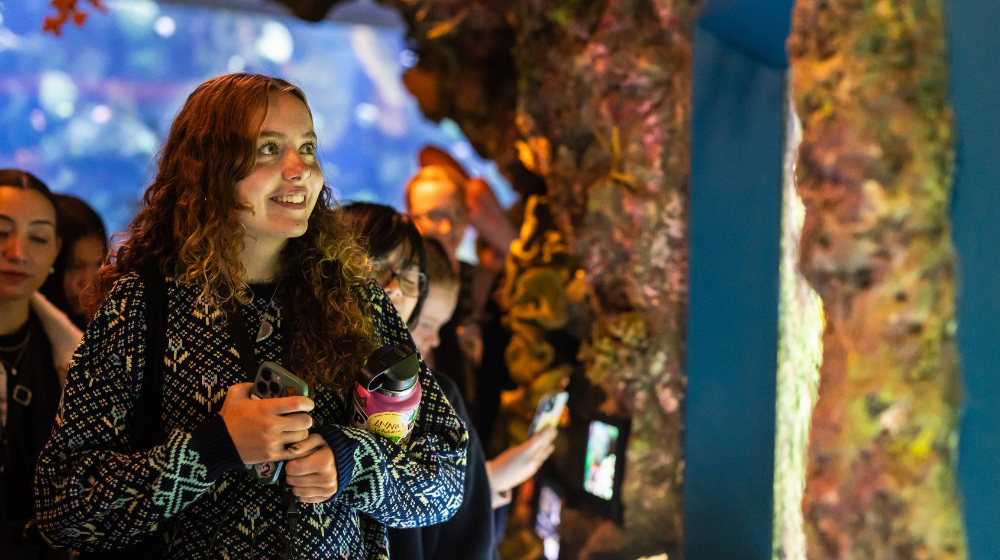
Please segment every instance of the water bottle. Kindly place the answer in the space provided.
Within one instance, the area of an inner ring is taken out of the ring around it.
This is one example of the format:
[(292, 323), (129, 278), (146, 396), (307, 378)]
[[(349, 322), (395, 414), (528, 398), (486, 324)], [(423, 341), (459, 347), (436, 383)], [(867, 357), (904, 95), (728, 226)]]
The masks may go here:
[(353, 426), (380, 435), (400, 444), (406, 443), (411, 435), (417, 414), (422, 393), (419, 377), (419, 363), (415, 350), (407, 345), (388, 345), (376, 350), (365, 365), (355, 376), (354, 407)]

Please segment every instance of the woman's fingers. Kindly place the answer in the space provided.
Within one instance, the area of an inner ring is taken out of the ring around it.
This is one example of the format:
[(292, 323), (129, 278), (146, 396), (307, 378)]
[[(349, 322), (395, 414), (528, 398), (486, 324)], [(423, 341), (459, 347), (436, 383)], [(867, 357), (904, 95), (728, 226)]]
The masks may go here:
[(286, 397), (263, 399), (264, 407), (268, 408), (270, 413), (284, 415), (301, 412), (306, 413), (313, 410), (315, 404), (313, 400), (307, 397), (298, 396)]
[(305, 489), (293, 488), (293, 494), (295, 495), (299, 502), (316, 504), (323, 503), (330, 500), (335, 493), (335, 491), (331, 492), (321, 489)]
[(304, 457), (311, 454), (318, 449), (327, 445), (323, 437), (319, 434), (309, 434), (306, 432), (299, 438), (288, 442), (287, 448), (294, 452), (297, 457)]
[(336, 476), (332, 473), (312, 473), (298, 476), (288, 475), (286, 470), (286, 482), (291, 486), (298, 488), (316, 487), (317, 488), (328, 488), (336, 485)]
[(337, 492), (338, 484), (336, 466), (332, 451), (324, 440), (320, 446), (312, 447), (315, 442), (308, 439), (301, 444), (302, 448), (311, 449), (309, 454), (287, 462), (285, 469), (286, 481), (292, 488), (293, 493), (301, 502), (310, 503), (319, 503), (327, 501)]
[(281, 445), (293, 452), (296, 457), (301, 456), (305, 453), (302, 449), (301, 443), (309, 438), (309, 434), (308, 430), (298, 430), (296, 431), (289, 431), (283, 432), (278, 436), (278, 440)]

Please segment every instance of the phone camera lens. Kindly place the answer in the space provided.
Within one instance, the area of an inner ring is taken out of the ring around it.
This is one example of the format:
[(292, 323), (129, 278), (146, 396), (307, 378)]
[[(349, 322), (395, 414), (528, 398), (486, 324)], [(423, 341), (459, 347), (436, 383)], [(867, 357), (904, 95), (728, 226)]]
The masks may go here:
[(268, 384), (263, 381), (258, 381), (256, 385), (257, 391), (261, 394), (266, 394), (268, 390)]
[(273, 381), (269, 383), (270, 392), (275, 395), (279, 395), (281, 391), (281, 386), (278, 382)]
[(272, 371), (268, 369), (264, 369), (261, 374), (261, 379), (265, 381), (270, 381), (272, 377)]

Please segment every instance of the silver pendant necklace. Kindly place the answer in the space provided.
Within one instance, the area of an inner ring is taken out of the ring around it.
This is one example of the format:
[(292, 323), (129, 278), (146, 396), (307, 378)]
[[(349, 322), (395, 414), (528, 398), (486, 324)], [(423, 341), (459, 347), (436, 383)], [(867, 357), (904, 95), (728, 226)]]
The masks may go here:
[(262, 312), (262, 320), (257, 334), (256, 341), (257, 342), (264, 340), (270, 336), (274, 329), (271, 323), (266, 320), (266, 314), (269, 308), (270, 309), (277, 291), (279, 283), (276, 286), (268, 303)]

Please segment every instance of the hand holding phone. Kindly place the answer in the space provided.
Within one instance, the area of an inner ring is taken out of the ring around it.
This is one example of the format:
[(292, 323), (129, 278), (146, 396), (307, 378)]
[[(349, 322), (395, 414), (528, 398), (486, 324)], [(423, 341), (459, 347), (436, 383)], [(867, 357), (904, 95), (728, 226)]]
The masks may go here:
[[(242, 460), (262, 483), (273, 484), (281, 470), (282, 461), (303, 456), (311, 450), (304, 447), (297, 449), (286, 447), (304, 441), (309, 435), (308, 430), (312, 425), (312, 419), (308, 413), (315, 405), (307, 396), (308, 388), (305, 383), (276, 364), (265, 362), (260, 368), (254, 383), (242, 383), (230, 387), (220, 412)], [(264, 392), (258, 388), (258, 382), (264, 382)]]
[(565, 391), (546, 393), (540, 400), (533, 420), (528, 432), (529, 437), (536, 433), (543, 431), (549, 427), (557, 427), (564, 410), (568, 402), (568, 393)]

